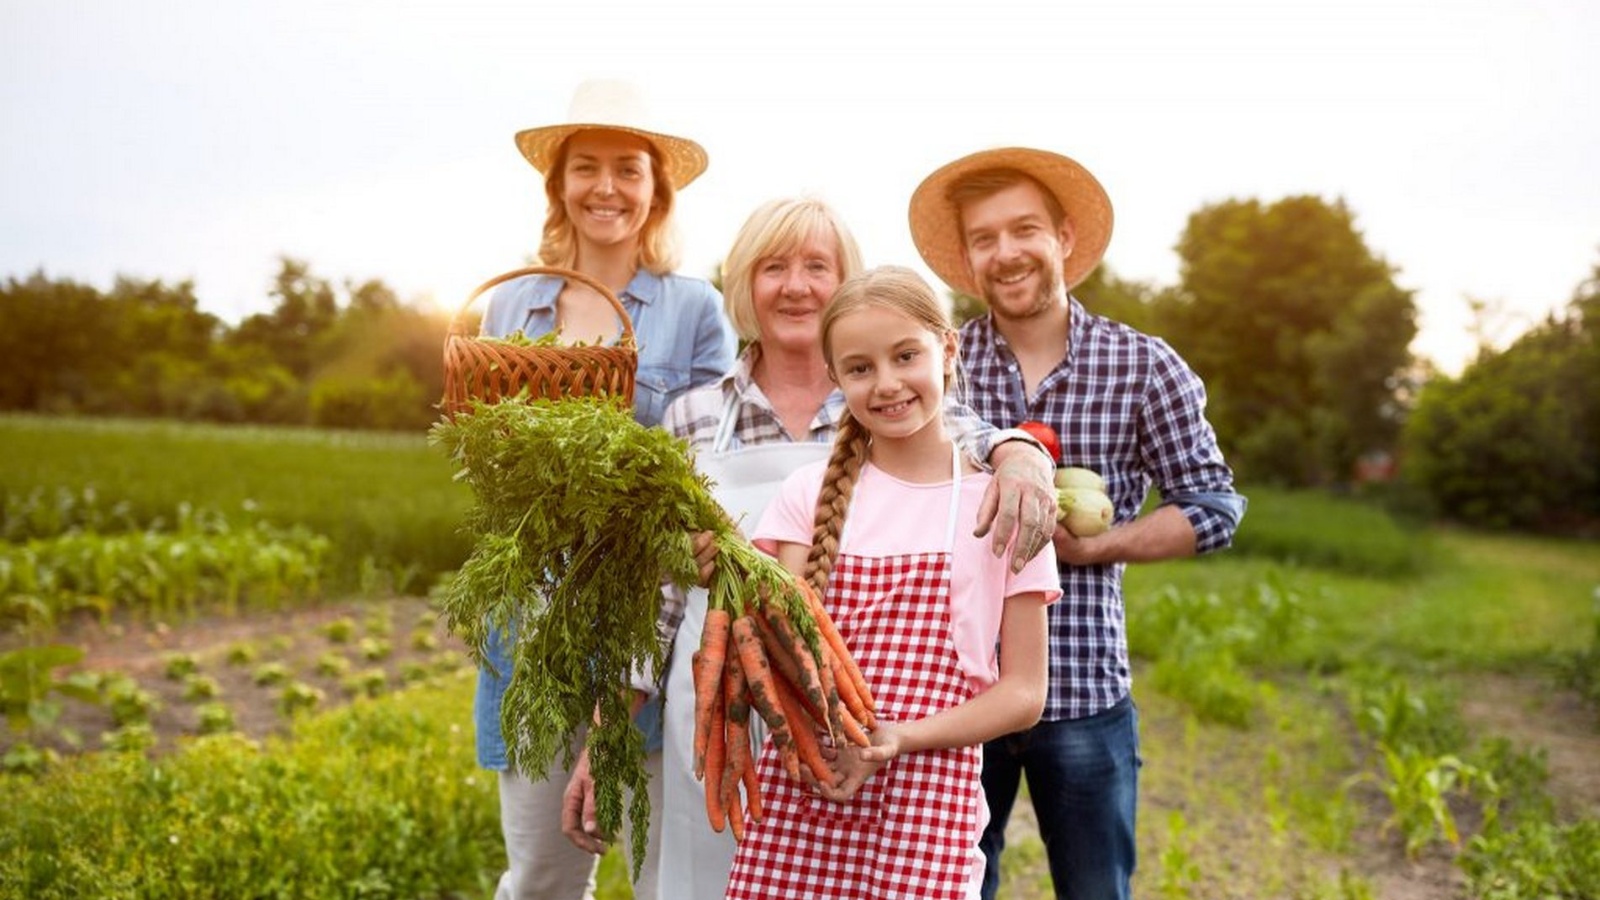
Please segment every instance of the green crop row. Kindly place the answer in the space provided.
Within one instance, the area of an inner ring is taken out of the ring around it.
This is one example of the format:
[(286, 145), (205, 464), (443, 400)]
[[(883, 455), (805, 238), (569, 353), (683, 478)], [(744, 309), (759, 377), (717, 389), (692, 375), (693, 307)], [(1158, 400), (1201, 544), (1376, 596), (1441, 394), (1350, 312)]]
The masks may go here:
[(285, 529), (259, 524), (238, 529), (185, 527), (176, 532), (137, 531), (106, 535), (75, 531), (48, 538), (35, 538), (21, 544), (0, 544), (0, 623), (16, 619), (31, 627), (49, 628), (75, 609), (88, 608), (107, 616), (113, 609), (129, 610), (138, 615), (162, 617), (193, 614), (203, 606), (238, 612), (241, 608), (270, 609), (316, 596), (329, 541), (300, 527)]
[[(0, 494), (6, 495), (4, 532), (11, 538), (56, 534), (82, 521), (108, 519), (147, 528), (154, 522), (170, 522), (179, 503), (219, 513), (232, 521), (261, 521), (283, 527), (301, 526), (328, 539), (327, 582), (330, 589), (354, 589), (377, 574), (396, 590), (424, 594), (440, 574), (454, 569), (467, 554), (467, 539), (458, 530), (469, 503), (468, 489), (452, 480), (450, 463), (420, 435), (285, 428), (211, 426), (155, 421), (77, 419), (0, 415), (0, 445), (5, 448), (6, 465), (0, 467)], [(85, 511), (85, 495), (99, 511)]]

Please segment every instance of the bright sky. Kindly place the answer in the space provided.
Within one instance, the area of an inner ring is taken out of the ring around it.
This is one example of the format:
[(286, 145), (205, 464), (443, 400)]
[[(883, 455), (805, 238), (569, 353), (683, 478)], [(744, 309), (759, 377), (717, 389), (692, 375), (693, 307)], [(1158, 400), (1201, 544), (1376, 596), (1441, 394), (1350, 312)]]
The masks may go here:
[(521, 264), (536, 246), (543, 201), (537, 176), (513, 148), (515, 130), (564, 120), (573, 88), (589, 76), (639, 81), (661, 121), (708, 148), (712, 168), (679, 198), (686, 272), (707, 276), (749, 211), (768, 198), (805, 191), (834, 203), (855, 229), (869, 263), (921, 264), (906, 232), (906, 199), (935, 166), (976, 149), (1013, 143), (1049, 147), (1084, 162), (1109, 189), (1117, 217), (1107, 261), (1118, 275), (1171, 285), (1178, 276), (1174, 245), (1189, 215), (1207, 202), (1308, 193), (1347, 200), (1370, 247), (1398, 268), (1399, 285), (1416, 290), (1424, 329), (1414, 348), (1455, 372), (1472, 349), (1467, 296), (1497, 304), (1501, 343), (1566, 302), (1600, 257), (1600, 5), (1588, 0), (1086, 0), (930, 2), (859, 0), (650, 2), (433, 0), (0, 0), (0, 277), (44, 272), (108, 287), (116, 274), (194, 281), (203, 305), (229, 320), (272, 306), (266, 292), (280, 253), (302, 258), (333, 280), (381, 278), (406, 297), (456, 306), (481, 279)]

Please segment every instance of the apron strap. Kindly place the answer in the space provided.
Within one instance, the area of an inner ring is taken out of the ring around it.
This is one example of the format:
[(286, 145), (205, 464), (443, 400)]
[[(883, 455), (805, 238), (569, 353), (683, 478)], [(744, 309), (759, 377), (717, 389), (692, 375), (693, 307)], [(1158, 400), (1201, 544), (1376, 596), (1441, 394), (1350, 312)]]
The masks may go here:
[(952, 440), (952, 448), (951, 493), (947, 518), (944, 548), (945, 552), (953, 557), (953, 553), (959, 506), (961, 475), (960, 453), (955, 442)]
[(730, 392), (725, 401), (723, 411), (713, 440), (712, 451), (716, 453), (726, 452), (730, 449), (737, 423), (738, 413), (738, 392), (736, 384), (734, 390)]

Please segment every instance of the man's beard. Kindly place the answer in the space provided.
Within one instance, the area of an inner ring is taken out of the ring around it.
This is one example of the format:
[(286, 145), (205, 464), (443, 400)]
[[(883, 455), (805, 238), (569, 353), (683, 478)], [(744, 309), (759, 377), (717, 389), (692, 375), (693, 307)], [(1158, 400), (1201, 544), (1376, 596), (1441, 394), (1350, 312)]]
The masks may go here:
[[(1029, 257), (1026, 266), (1015, 267), (1009, 271), (998, 271), (994, 277), (983, 279), (983, 299), (993, 314), (998, 318), (1022, 321), (1037, 317), (1057, 307), (1061, 290), (1062, 280), (1059, 266), (1049, 265), (1034, 257)], [(1029, 301), (1012, 300), (1007, 302), (997, 302), (996, 279), (1014, 274), (1018, 269), (1031, 268), (1040, 275), (1037, 292)]]

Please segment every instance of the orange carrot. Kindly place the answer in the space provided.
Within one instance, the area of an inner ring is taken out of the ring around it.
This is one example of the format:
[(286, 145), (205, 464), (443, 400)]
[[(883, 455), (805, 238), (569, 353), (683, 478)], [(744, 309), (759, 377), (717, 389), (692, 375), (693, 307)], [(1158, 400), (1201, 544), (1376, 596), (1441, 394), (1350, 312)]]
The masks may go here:
[(723, 705), (719, 702), (711, 704), (709, 712), (710, 726), (705, 761), (704, 781), (706, 809), (712, 829), (720, 833), (725, 826), (727, 813), (722, 801), (722, 775), (726, 762)]
[[(758, 611), (750, 614), (761, 637), (768, 659), (779, 675), (793, 685), (799, 685), (803, 679), (801, 664), (795, 654), (795, 649), (792, 644), (779, 635), (772, 623), (764, 613)], [(823, 714), (823, 707), (816, 706), (811, 698), (802, 693), (800, 698), (813, 718), (821, 718)]]
[(855, 690), (854, 683), (841, 666), (829, 645), (823, 642), (821, 668), (829, 694), (831, 714), (836, 718), (834, 725), (851, 742), (863, 747), (871, 745), (865, 729), (875, 726)]
[(743, 772), (751, 763), (748, 717), (747, 685), (737, 654), (729, 658), (723, 681), (726, 711), (725, 716), (726, 765), (720, 774), (722, 801), (731, 813), (737, 800)]
[(832, 786), (837, 779), (822, 754), (817, 733), (817, 725), (804, 710), (796, 689), (781, 679), (775, 679), (778, 695), (789, 719), (791, 732), (797, 754), (801, 763), (810, 769), (814, 778), (818, 781)]
[(832, 675), (832, 682), (839, 697), (846, 709), (858, 723), (865, 724), (865, 707), (856, 691), (854, 681), (844, 669), (830, 645), (823, 641), (823, 665)]
[(768, 603), (762, 613), (770, 624), (775, 635), (796, 662), (797, 675), (790, 679), (818, 723), (825, 726), (830, 737), (837, 737), (829, 714), (830, 706), (822, 682), (815, 655), (783, 607), (777, 603)]
[(747, 615), (734, 620), (732, 626), (732, 635), (747, 682), (752, 705), (768, 726), (774, 745), (780, 753), (786, 770), (792, 777), (799, 778), (798, 760), (794, 746), (794, 740), (786, 713), (778, 696), (776, 684), (780, 679), (775, 676), (752, 617)]
[(697, 648), (691, 656), (691, 672), (695, 696), (696, 712), (693, 755), (692, 760), (695, 778), (702, 779), (704, 775), (705, 753), (707, 740), (709, 733), (709, 722), (702, 733), (699, 707), (704, 678), (702, 653)]
[(736, 788), (727, 802), (727, 808), (728, 822), (735, 840), (742, 842), (745, 836), (744, 821), (744, 816), (738, 791)]
[(752, 764), (744, 769), (743, 776), (746, 798), (746, 807), (752, 822), (760, 822), (763, 817), (763, 809), (758, 777), (755, 766)]
[(845, 642), (817, 593), (807, 581), (799, 579), (799, 585), (806, 598), (821, 637), (830, 646), (840, 665), (849, 676), (868, 716), (861, 721), (870, 728), (875, 724), (872, 720), (875, 715), (876, 705), (864, 677), (851, 655)]
[(730, 615), (724, 608), (710, 608), (706, 613), (700, 650), (700, 665), (695, 683), (695, 705), (694, 762), (697, 776), (704, 777), (706, 756), (711, 727), (711, 706), (721, 706), (722, 699), (721, 680), (726, 657), (730, 626)]

